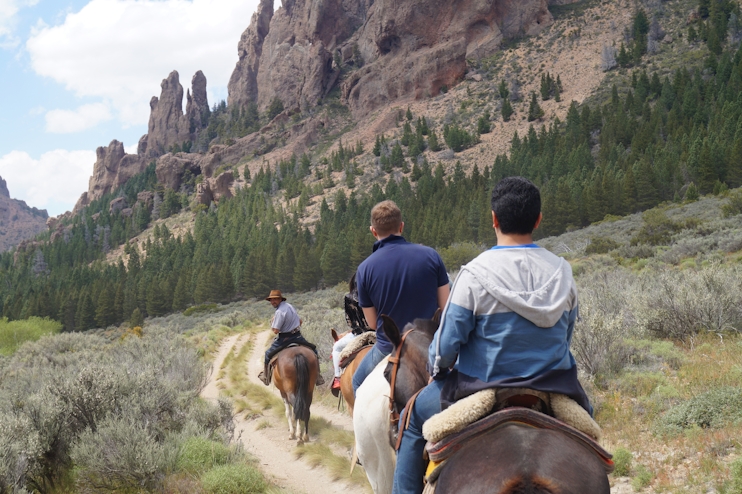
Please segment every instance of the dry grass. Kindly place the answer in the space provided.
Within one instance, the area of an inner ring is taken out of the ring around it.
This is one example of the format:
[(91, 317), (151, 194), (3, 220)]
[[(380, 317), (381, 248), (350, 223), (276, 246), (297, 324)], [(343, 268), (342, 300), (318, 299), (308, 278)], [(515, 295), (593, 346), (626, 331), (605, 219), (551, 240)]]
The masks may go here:
[(682, 362), (676, 370), (665, 364), (658, 370), (650, 372), (627, 372), (611, 381), (607, 389), (597, 392), (597, 400), (600, 404), (596, 411), (596, 418), (603, 428), (606, 445), (612, 449), (622, 446), (633, 453), (634, 465), (631, 474), (636, 485), (647, 481), (653, 492), (736, 492), (729, 489), (732, 479), (731, 464), (739, 457), (742, 444), (742, 428), (733, 422), (717, 428), (687, 427), (677, 435), (658, 435), (655, 426), (668, 411), (709, 390), (731, 385), (738, 385), (742, 376), (742, 338), (737, 334), (720, 337), (714, 334), (703, 334), (695, 337), (693, 343), (676, 344), (675, 350), (682, 355)]
[(313, 443), (300, 446), (296, 449), (296, 457), (305, 459), (312, 467), (321, 466), (330, 472), (333, 480), (345, 480), (358, 487), (363, 488), (366, 492), (370, 492), (370, 487), (362, 468), (356, 468), (351, 476), (349, 476), (350, 466), (350, 459), (336, 455), (327, 445), (320, 443)]

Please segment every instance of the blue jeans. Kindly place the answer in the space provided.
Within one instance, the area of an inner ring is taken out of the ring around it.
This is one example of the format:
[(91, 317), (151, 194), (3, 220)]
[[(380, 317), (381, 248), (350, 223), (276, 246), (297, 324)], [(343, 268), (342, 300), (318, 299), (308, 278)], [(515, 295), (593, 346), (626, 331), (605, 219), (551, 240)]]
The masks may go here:
[(433, 381), (424, 388), (418, 396), (412, 409), (408, 411), (411, 415), (408, 429), (404, 431), (400, 448), (397, 454), (397, 461), (395, 470), (392, 494), (420, 494), (423, 489), (423, 482), (426, 466), (423, 456), (424, 449), (426, 442), (422, 434), (422, 428), (425, 421), (441, 411), (440, 394), (445, 381)]
[(367, 377), (374, 369), (388, 354), (378, 349), (377, 345), (374, 345), (368, 353), (364, 357), (353, 376), (352, 383), (354, 397), (356, 394), (357, 390)]

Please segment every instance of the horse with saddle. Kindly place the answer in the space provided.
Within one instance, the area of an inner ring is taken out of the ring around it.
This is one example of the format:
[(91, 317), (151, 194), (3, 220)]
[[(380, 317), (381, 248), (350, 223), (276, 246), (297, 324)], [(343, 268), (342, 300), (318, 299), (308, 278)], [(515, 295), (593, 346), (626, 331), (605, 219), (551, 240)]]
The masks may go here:
[[(539, 493), (597, 494), (610, 492), (607, 474), (613, 470), (612, 456), (599, 445), (601, 429), (583, 408), (567, 396), (519, 388), (485, 389), (458, 401), (424, 423), (423, 434), (428, 443), (424, 451), (428, 460), (425, 493), (471, 493), (488, 492), (511, 494), (528, 492)], [(396, 451), (399, 447), (407, 417), (399, 411), (410, 410), (419, 391), (427, 384), (429, 376), (426, 366), (429, 347), (439, 323), (438, 313), (433, 320), (416, 320), (401, 333), (391, 318), (382, 315), (384, 331), (394, 345), (394, 351), (369, 376), (356, 397), (356, 413), (353, 417), (357, 451), (375, 493), (391, 493)]]

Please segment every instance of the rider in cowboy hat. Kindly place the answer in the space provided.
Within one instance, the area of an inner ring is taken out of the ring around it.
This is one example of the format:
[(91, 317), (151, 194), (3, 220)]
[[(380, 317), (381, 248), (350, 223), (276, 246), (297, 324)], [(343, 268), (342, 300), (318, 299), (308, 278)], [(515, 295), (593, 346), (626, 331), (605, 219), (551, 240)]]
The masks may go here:
[[(297, 311), (291, 304), (287, 303), (280, 290), (272, 290), (269, 295), (265, 300), (269, 301), (276, 310), (271, 322), (272, 331), (277, 335), (274, 339), (270, 347), (265, 353), (264, 370), (257, 376), (263, 381), (265, 385), (269, 385), (271, 377), (268, 365), (272, 357), (278, 353), (284, 348), (293, 343), (309, 347), (317, 354), (316, 346), (304, 339), (300, 332), (300, 328), (302, 321), (299, 317)], [(320, 373), (318, 374), (317, 385), (325, 384)]]

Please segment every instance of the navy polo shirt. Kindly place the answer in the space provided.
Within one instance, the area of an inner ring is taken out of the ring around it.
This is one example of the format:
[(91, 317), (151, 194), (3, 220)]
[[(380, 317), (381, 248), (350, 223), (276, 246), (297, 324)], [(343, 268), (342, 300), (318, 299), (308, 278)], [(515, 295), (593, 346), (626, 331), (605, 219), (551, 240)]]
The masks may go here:
[(373, 253), (358, 266), (356, 278), (357, 282), (359, 303), (361, 307), (374, 307), (377, 312), (377, 348), (388, 355), (394, 347), (383, 332), (381, 315), (384, 314), (392, 318), (401, 331), (405, 325), (417, 318), (431, 318), (438, 308), (437, 289), (449, 283), (447, 272), (439, 255), (433, 248), (407, 242), (401, 235), (391, 235), (374, 243)]

